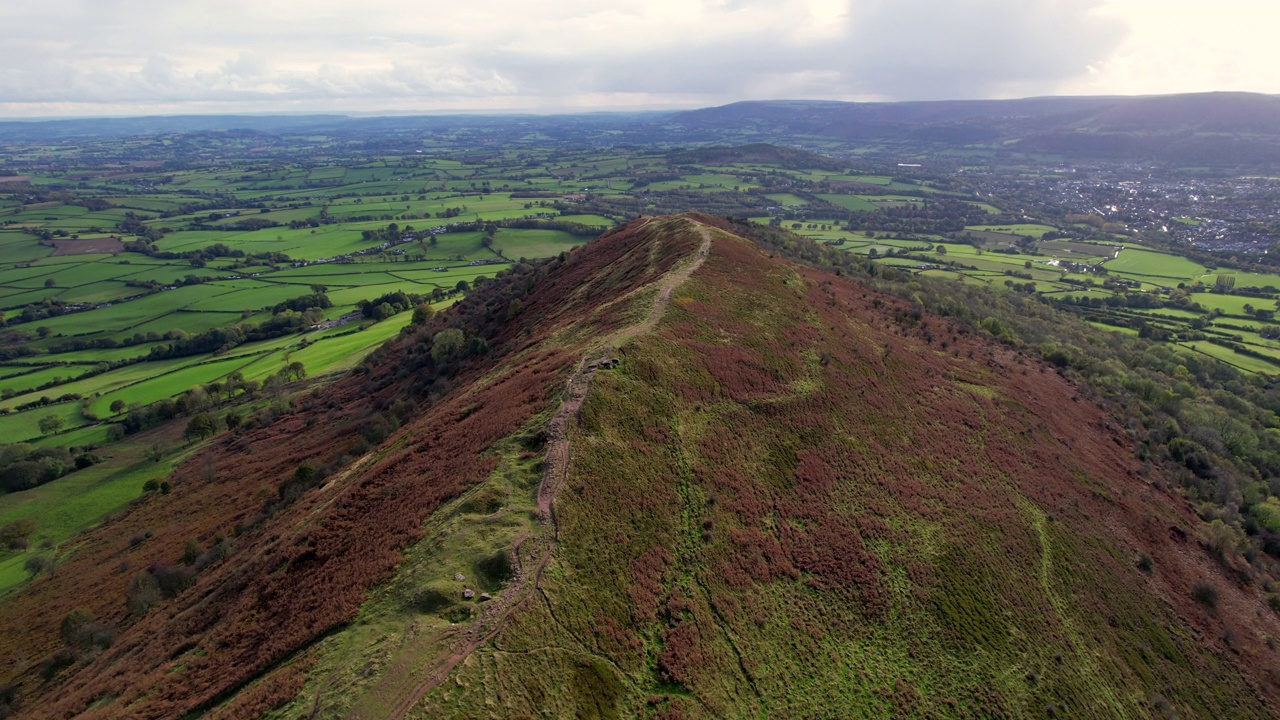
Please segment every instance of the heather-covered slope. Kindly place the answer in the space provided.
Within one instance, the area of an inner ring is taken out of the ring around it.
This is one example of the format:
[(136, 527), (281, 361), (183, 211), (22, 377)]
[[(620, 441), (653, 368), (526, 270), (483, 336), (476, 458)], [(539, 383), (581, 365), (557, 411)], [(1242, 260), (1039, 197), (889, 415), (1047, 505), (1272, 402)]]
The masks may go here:
[[(1257, 589), (1232, 579), (1198, 542), (1200, 523), (1177, 495), (1160, 491), (1106, 415), (1051, 368), (893, 297), (770, 254), (708, 217), (640, 220), (552, 264), (509, 274), (383, 351), (324, 393), (303, 396), (270, 425), (227, 439), (180, 471), (172, 494), (153, 499), (84, 538), (55, 574), (0, 605), (0, 658), (26, 658), (3, 666), (30, 717), (901, 717), (1272, 717), (1276, 712), (1276, 616)], [(72, 632), (66, 667), (42, 661), (63, 646), (58, 624), (80, 607), (120, 634), (104, 651)], [(169, 580), (175, 567), (199, 568), (192, 583), (140, 613), (129, 610), (140, 576)], [(189, 539), (213, 554), (181, 564)]]
[[(77, 542), (56, 571), (0, 604), (0, 684), (16, 684), (21, 714), (32, 717), (179, 717), (194, 711), (227, 717), (252, 717), (298, 692), (313, 642), (351, 620), (370, 588), (387, 577), (401, 559), (399, 550), (422, 535), (424, 522), (443, 503), (467, 491), (504, 463), (494, 448), (548, 408), (586, 341), (627, 322), (617, 301), (650, 285), (697, 247), (697, 234), (659, 233), (657, 224), (617, 233), (594, 242), (591, 251), (505, 275), (474, 293), (467, 301), (371, 356), (364, 366), (333, 386), (302, 395), (257, 419), (260, 428), (216, 440), (214, 447), (176, 473), (171, 494), (156, 496)], [(85, 633), (60, 633), (63, 620), (79, 609), (92, 618)]]
[[(1104, 415), (1052, 370), (851, 283), (769, 257), (747, 242), (717, 232), (707, 263), (674, 293), (673, 304), (657, 330), (622, 347), (618, 368), (597, 374), (573, 433), (569, 480), (558, 502), (559, 548), (541, 579), (539, 600), (522, 605), (504, 629), (462, 662), (408, 716), (897, 717), (903, 716), (1062, 717), (1269, 717), (1275, 713), (1274, 653), (1267, 644), (1280, 628), (1258, 595), (1238, 589), (1195, 543), (1197, 522), (1179, 498), (1153, 489)], [(1216, 589), (1215, 610), (1193, 598), (1199, 582)]]

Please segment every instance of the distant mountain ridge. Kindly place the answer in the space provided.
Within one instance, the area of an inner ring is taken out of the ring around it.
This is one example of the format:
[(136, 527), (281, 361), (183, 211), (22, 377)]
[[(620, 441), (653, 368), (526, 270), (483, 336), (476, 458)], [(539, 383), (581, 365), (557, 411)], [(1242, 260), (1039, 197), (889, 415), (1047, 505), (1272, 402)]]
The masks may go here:
[(748, 130), (765, 136), (808, 135), (852, 142), (912, 142), (929, 146), (988, 145), (1023, 151), (1075, 157), (1205, 164), (1271, 162), (1280, 159), (1280, 97), (1248, 93), (1202, 93), (1181, 95), (1130, 97), (1049, 97), (1008, 100), (946, 101), (890, 103), (858, 103), (783, 101), (745, 102), (682, 113), (671, 118), (672, 125), (693, 133)]
[(997, 100), (928, 101), (867, 103), (823, 101), (748, 101), (676, 114), (672, 121), (689, 127), (747, 119), (810, 123), (809, 127), (836, 131), (841, 123), (921, 125), (986, 120), (1008, 122), (1033, 121), (1051, 126), (1108, 130), (1170, 130), (1190, 127), (1231, 132), (1254, 131), (1280, 133), (1280, 97), (1250, 93), (1202, 93), (1158, 96), (1068, 96)]
[(825, 141), (857, 147), (878, 147), (892, 154), (936, 152), (960, 148), (977, 148), (999, 153), (1020, 152), (1069, 160), (1093, 159), (1213, 166), (1260, 166), (1280, 163), (1280, 97), (1254, 93), (1216, 92), (1158, 96), (1041, 97), (1007, 100), (964, 100), (872, 103), (798, 100), (750, 101), (681, 112), (530, 115), (512, 114), (355, 117), (332, 114), (302, 115), (198, 115), (92, 119), (0, 121), (0, 142), (35, 143), (177, 134), (249, 132), (305, 144), (309, 136), (326, 136), (357, 144), (391, 140), (402, 145), (427, 137), (454, 136), (457, 147), (482, 146), (500, 137), (511, 143), (569, 146), (635, 145), (667, 147), (761, 143), (804, 145)]

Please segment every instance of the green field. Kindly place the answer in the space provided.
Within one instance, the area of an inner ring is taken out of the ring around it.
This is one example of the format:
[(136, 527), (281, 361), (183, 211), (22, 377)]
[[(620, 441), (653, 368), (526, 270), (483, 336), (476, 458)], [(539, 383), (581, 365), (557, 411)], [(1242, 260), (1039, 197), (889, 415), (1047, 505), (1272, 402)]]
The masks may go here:
[[(1184, 292), (1217, 285), (1219, 275), (1235, 277), (1235, 288), (1280, 287), (1280, 276), (1230, 270), (1208, 273), (1203, 265), (1171, 253), (1152, 250), (1121, 239), (1106, 241), (1055, 240), (1009, 245), (1002, 238), (1014, 238), (1013, 232), (1029, 233), (1052, 230), (1048, 225), (972, 225), (963, 235), (976, 243), (936, 243), (911, 247), (909, 241), (869, 240), (846, 234), (836, 247), (869, 256), (874, 248), (877, 261), (929, 277), (1036, 293), (1074, 307), (1091, 307), (1086, 303), (1101, 301), (1112, 321), (1090, 323), (1112, 332), (1136, 333), (1144, 325), (1170, 340), (1248, 372), (1280, 375), (1280, 342), (1261, 336), (1261, 330), (1280, 327), (1273, 316), (1258, 315), (1258, 310), (1276, 313), (1280, 300), (1275, 293), (1259, 297), (1213, 292)], [(1240, 344), (1247, 350), (1267, 357), (1259, 358), (1208, 342), (1209, 337)], [(1155, 306), (1124, 302), (1106, 304), (1134, 293), (1147, 294)], [(1178, 302), (1197, 303), (1204, 311), (1185, 310), (1172, 301), (1176, 293), (1184, 298)], [(796, 231), (823, 240), (828, 234), (805, 230)], [(884, 257), (887, 251), (911, 253), (909, 257)], [(1067, 262), (1080, 270), (1067, 272)], [(983, 233), (975, 239), (969, 233)]]
[(837, 206), (848, 210), (865, 211), (876, 211), (877, 205), (862, 197), (855, 195), (821, 194), (818, 197)]
[(1185, 258), (1169, 254), (1138, 249), (1125, 248), (1113, 259), (1103, 264), (1110, 272), (1152, 278), (1185, 281), (1190, 281), (1206, 274), (1205, 267)]
[(1207, 285), (1214, 285), (1218, 274), (1227, 275), (1235, 278), (1235, 288), (1264, 288), (1269, 287), (1280, 291), (1280, 275), (1272, 274), (1263, 274), (1230, 270), (1225, 270), (1219, 273), (1207, 274), (1196, 278)]
[[(408, 314), (358, 333), (355, 325), (338, 330), (245, 344), (223, 359), (207, 355), (133, 364), (101, 372), (101, 363), (121, 363), (143, 356), (175, 334), (191, 335), (240, 323), (270, 320), (272, 306), (312, 292), (312, 285), (323, 285), (334, 306), (322, 314), (330, 320), (352, 311), (358, 302), (398, 291), (427, 295), (436, 292), (455, 293), (458, 283), (496, 274), (504, 265), (469, 265), (472, 260), (550, 257), (578, 246), (587, 239), (556, 230), (502, 229), (487, 248), (483, 231), (447, 232), (368, 252), (384, 238), (368, 236), (389, 226), (381, 219), (253, 230), (221, 229), (176, 229), (155, 243), (156, 255), (132, 254), (52, 257), (33, 235), (0, 232), (0, 246), (7, 251), (0, 265), (0, 307), (11, 318), (53, 301), (74, 310), (19, 325), (39, 355), (0, 365), (0, 408), (12, 411), (0, 417), (0, 431), (17, 441), (41, 438), (36, 421), (51, 414), (61, 418), (65, 427), (51, 439), (82, 442), (106, 431), (83, 432), (118, 399), (129, 405), (145, 405), (238, 372), (259, 380), (279, 370), (287, 348), (309, 343), (293, 355), (316, 374), (349, 367), (369, 350), (394, 335), (408, 320)], [(527, 201), (497, 194), (480, 197), (447, 197), (427, 202), (432, 208), (465, 207), (470, 216), (524, 214)], [(294, 260), (238, 263), (236, 257), (221, 257), (201, 264), (160, 253), (190, 253), (216, 244), (242, 254), (280, 253)], [(269, 222), (296, 221), (319, 215), (315, 206), (227, 217), (225, 225), (247, 216)], [(18, 404), (71, 393), (87, 398), (84, 415), (79, 401), (14, 413)], [(330, 205), (331, 218), (356, 209), (385, 211), (391, 203), (355, 203), (349, 198)], [(55, 204), (29, 211), (50, 218), (84, 217), (83, 209)], [(170, 201), (138, 202), (128, 197), (129, 207), (152, 212), (174, 208)], [(209, 212), (163, 219), (166, 225), (208, 223)], [(76, 343), (126, 343), (128, 347), (80, 348)], [(609, 218), (587, 215), (574, 219), (608, 225)], [(418, 219), (419, 228), (435, 227), (437, 218)], [(313, 262), (341, 255), (350, 256), (341, 262)]]
[(1041, 224), (1025, 224), (999, 225), (982, 225), (970, 226), (966, 229), (977, 231), (993, 232), (1023, 236), (1030, 236), (1037, 239), (1048, 233), (1057, 230), (1053, 227)]
[[(22, 564), (34, 554), (55, 556), (59, 545), (110, 514), (118, 511), (143, 494), (143, 485), (147, 480), (165, 478), (194, 448), (176, 444), (172, 435), (149, 433), (132, 441), (117, 443), (101, 453), (105, 458), (104, 463), (71, 473), (56, 481), (20, 493), (0, 494), (0, 526), (21, 519), (33, 521), (35, 529), (29, 539), (31, 548), (24, 552), (0, 551), (0, 595), (28, 580)], [(144, 457), (144, 450), (157, 441), (167, 450), (159, 462)]]

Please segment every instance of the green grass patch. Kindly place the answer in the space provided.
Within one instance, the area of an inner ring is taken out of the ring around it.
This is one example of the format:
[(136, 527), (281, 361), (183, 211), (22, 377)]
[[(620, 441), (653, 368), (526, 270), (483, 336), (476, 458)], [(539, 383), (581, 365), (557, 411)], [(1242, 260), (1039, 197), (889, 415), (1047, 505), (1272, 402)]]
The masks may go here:
[(1183, 257), (1149, 250), (1127, 248), (1119, 252), (1118, 256), (1103, 265), (1111, 272), (1121, 274), (1181, 281), (1190, 281), (1206, 274), (1205, 268), (1201, 265)]
[(868, 200), (855, 195), (831, 194), (819, 194), (818, 197), (827, 202), (847, 210), (871, 212), (876, 210), (877, 206)]

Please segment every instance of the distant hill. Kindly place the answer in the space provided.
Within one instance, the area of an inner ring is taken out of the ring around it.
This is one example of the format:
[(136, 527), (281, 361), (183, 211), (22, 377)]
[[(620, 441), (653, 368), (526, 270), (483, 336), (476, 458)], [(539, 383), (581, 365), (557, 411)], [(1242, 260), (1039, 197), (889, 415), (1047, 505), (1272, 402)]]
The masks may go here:
[(1207, 93), (1169, 96), (1131, 97), (1054, 97), (1007, 100), (883, 103), (789, 102), (746, 102), (676, 114), (669, 123), (693, 133), (751, 132), (769, 137), (819, 136), (851, 142), (908, 141), (938, 148), (972, 145), (1064, 155), (1069, 157), (1221, 165), (1275, 162), (1280, 159), (1280, 97), (1245, 93)]
[(839, 132), (842, 127), (946, 124), (990, 120), (1009, 126), (1031, 122), (1044, 129), (1089, 129), (1101, 131), (1166, 131), (1186, 129), (1221, 132), (1280, 132), (1280, 97), (1246, 93), (1204, 93), (1166, 96), (1050, 97), (1007, 100), (945, 101), (882, 103), (848, 103), (825, 101), (752, 101), (676, 114), (671, 121), (691, 128), (746, 122), (770, 122), (830, 133)]
[(640, 219), (548, 264), (516, 268), (485, 284), (454, 308), (411, 328), (334, 385), (270, 407), (176, 471), (171, 487), (79, 539), (57, 569), (0, 604), (0, 654), (3, 676), (27, 717), (404, 718), (550, 716), (559, 717), (1275, 717), (1280, 693), (1272, 672), (1280, 623), (1249, 568), (1236, 569), (1196, 541), (1204, 525), (1156, 466), (1140, 463), (1114, 419), (1060, 371), (1016, 346), (994, 317), (967, 324), (961, 300), (944, 317), (878, 288), (869, 268), (839, 275), (785, 257), (822, 261), (821, 248), (781, 231), (693, 215)]
[[(754, 101), (676, 113), (601, 113), (554, 115), (459, 115), (352, 117), (338, 115), (188, 116), (20, 121), (0, 121), (0, 141), (33, 143), (152, 136), (160, 134), (259, 133), (265, 138), (288, 139), (280, 147), (298, 151), (314, 136), (334, 137), (359, 147), (413, 146), (425, 135), (443, 135), (460, 148), (486, 148), (498, 138), (509, 144), (574, 146), (623, 144), (660, 147), (799, 145), (824, 140), (856, 146), (883, 146), (895, 152), (924, 153), (970, 147), (996, 153), (1024, 152), (1079, 160), (1091, 159), (1210, 166), (1270, 166), (1280, 162), (1280, 97), (1245, 93), (1204, 93), (1145, 97), (1049, 97), (1007, 100), (865, 103), (821, 101)], [(774, 158), (786, 164), (795, 158)]]

